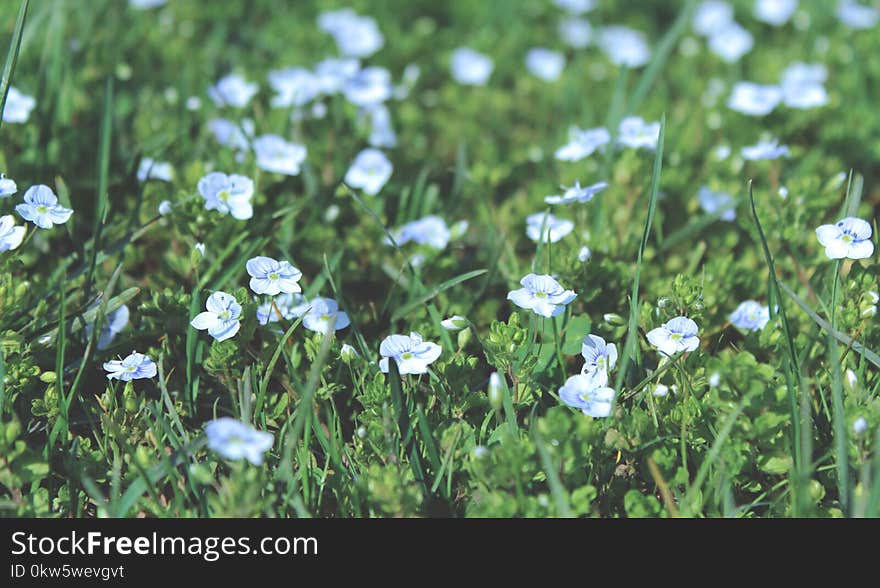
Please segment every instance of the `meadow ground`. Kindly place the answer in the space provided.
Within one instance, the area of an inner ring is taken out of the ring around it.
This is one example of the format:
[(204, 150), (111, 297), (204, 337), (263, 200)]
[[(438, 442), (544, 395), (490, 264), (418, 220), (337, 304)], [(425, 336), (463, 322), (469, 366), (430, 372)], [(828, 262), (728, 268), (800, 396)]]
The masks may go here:
[(5, 102), (0, 142), (0, 385), (0, 514), (27, 517), (411, 517), (830, 517), (880, 516), (880, 330), (877, 325), (876, 207), (880, 201), (880, 4), (848, 0), (614, 1), (610, 0), (356, 1), (41, 0), (0, 2), (0, 47), (10, 46), (0, 87)]

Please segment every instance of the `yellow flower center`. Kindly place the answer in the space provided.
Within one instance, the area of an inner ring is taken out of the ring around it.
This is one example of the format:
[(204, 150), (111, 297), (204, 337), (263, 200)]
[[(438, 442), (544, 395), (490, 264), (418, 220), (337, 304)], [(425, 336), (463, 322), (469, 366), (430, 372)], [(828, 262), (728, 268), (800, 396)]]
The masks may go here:
[(229, 191), (225, 190), (221, 190), (217, 195), (218, 199), (225, 202), (228, 201), (231, 195), (230, 195)]
[(37, 205), (36, 209), (38, 213), (43, 214), (47, 213), (48, 209), (48, 207), (44, 205)]

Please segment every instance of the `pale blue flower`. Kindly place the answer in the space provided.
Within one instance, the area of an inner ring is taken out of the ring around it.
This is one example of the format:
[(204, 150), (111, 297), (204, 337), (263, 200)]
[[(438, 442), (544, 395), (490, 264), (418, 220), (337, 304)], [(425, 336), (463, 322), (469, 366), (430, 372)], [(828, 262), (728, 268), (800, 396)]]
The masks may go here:
[(4, 215), (0, 217), (0, 251), (6, 251), (15, 249), (20, 246), (25, 236), (26, 230), (25, 226), (15, 226), (14, 216), (10, 215)]
[(301, 166), (307, 155), (307, 150), (305, 146), (287, 141), (278, 135), (267, 134), (259, 137), (253, 142), (258, 167), (266, 171), (286, 175), (294, 176), (300, 173)]
[(251, 463), (258, 466), (262, 464), (264, 459), (263, 454), (272, 447), (275, 438), (270, 433), (256, 430), (251, 426), (235, 419), (228, 417), (222, 417), (209, 422), (205, 428), (208, 448), (217, 453), (225, 459), (234, 460), (246, 459)]
[(199, 330), (205, 330), (219, 342), (233, 337), (239, 330), (241, 325), (239, 318), (241, 314), (242, 307), (232, 295), (221, 291), (217, 291), (210, 295), (206, 302), (206, 311), (198, 314), (189, 324)]
[(65, 208), (58, 204), (58, 200), (51, 188), (45, 185), (36, 185), (29, 188), (24, 195), (24, 203), (20, 204), (15, 207), (16, 212), (26, 220), (33, 222), (38, 228), (49, 229), (55, 224), (65, 224), (73, 213), (73, 210)]
[(321, 93), (328, 95), (336, 94), (342, 90), (346, 82), (358, 74), (361, 68), (359, 60), (352, 58), (328, 58), (323, 60), (316, 65), (314, 73)]
[(149, 180), (158, 180), (171, 182), (173, 178), (173, 166), (168, 162), (159, 162), (149, 158), (143, 158), (140, 162), (137, 174), (138, 180), (142, 182)]
[[(103, 350), (110, 346), (115, 338), (127, 325), (129, 320), (130, 314), (129, 308), (124, 304), (106, 315), (105, 322), (98, 336), (97, 345), (97, 350)], [(87, 339), (90, 339), (94, 328), (94, 323), (88, 323), (85, 330)], [(100, 303), (94, 305), (96, 308)]]
[(229, 175), (219, 172), (211, 172), (199, 180), (197, 188), (200, 194), (205, 200), (205, 209), (210, 210), (216, 210), (223, 214), (228, 214), (239, 220), (245, 220), (254, 216), (251, 201), (254, 189), (253, 182), (250, 178), (235, 174)]
[(610, 416), (614, 399), (616, 393), (613, 389), (603, 385), (599, 385), (591, 375), (578, 374), (567, 379), (565, 385), (560, 388), (558, 392), (561, 401), (567, 405), (580, 410), (586, 415), (595, 418), (602, 418)]
[(213, 134), (216, 140), (220, 145), (232, 148), (240, 152), (246, 152), (250, 150), (252, 141), (254, 136), (255, 126), (253, 120), (249, 119), (242, 119), (239, 124), (224, 118), (214, 118), (208, 122), (208, 128)]
[(155, 8), (164, 5), (168, 0), (129, 0), (129, 5), (133, 8), (141, 10), (145, 10)]
[(734, 63), (738, 61), (754, 47), (754, 39), (750, 32), (737, 23), (732, 21), (725, 26), (711, 33), (708, 44), (711, 51), (727, 63)]
[[(395, 241), (399, 246), (411, 241), (429, 246), (438, 250), (445, 249), (451, 237), (451, 232), (442, 218), (435, 215), (430, 215), (405, 224), (392, 233)], [(385, 244), (391, 244), (390, 240), (386, 237)]]
[(651, 50), (642, 33), (621, 25), (606, 26), (601, 29), (598, 43), (600, 48), (614, 65), (632, 68), (644, 66), (651, 60)]
[(710, 36), (724, 28), (734, 21), (734, 14), (733, 7), (727, 2), (720, 0), (705, 0), (698, 5), (693, 15), (692, 24), (696, 33), (702, 36)]
[(441, 327), (449, 331), (454, 331), (452, 332), (463, 330), (469, 326), (469, 322), (466, 318), (459, 315), (455, 315), (441, 321)]
[(755, 18), (761, 21), (776, 27), (781, 26), (788, 22), (798, 7), (798, 0), (755, 0), (753, 11)]
[(371, 147), (377, 147), (392, 148), (397, 146), (398, 140), (392, 124), (390, 112), (388, 108), (383, 104), (379, 104), (369, 109), (368, 113), (370, 118), (371, 128), (370, 134), (368, 138), (368, 142)]
[(452, 76), (455, 81), (462, 84), (482, 86), (486, 84), (493, 70), (494, 65), (492, 59), (486, 55), (466, 47), (460, 47), (453, 51), (451, 59), (451, 66)]
[(752, 116), (764, 116), (773, 111), (783, 98), (783, 92), (780, 87), (771, 85), (762, 85), (749, 82), (737, 82), (727, 102), (728, 107), (738, 112)]
[(278, 261), (272, 258), (261, 256), (257, 256), (247, 261), (246, 270), (251, 277), (249, 286), (255, 293), (273, 296), (282, 293), (296, 293), (302, 291), (298, 282), (302, 277), (302, 272), (286, 261)]
[(753, 300), (748, 300), (739, 304), (735, 311), (731, 314), (729, 318), (732, 325), (740, 329), (756, 331), (762, 330), (770, 320), (770, 314), (769, 307), (761, 304)]
[(406, 374), (422, 374), (428, 372), (428, 366), (439, 358), (442, 352), (442, 347), (434, 343), (424, 341), (421, 335), (416, 332), (411, 332), (409, 336), (396, 334), (385, 337), (380, 346), (380, 354), (382, 358), (379, 362), (380, 371), (387, 373), (389, 369), (389, 360), (393, 359), (397, 365), (398, 371), (401, 375)]
[(34, 98), (21, 92), (13, 86), (9, 86), (6, 101), (2, 115), (2, 121), (9, 123), (23, 123), (27, 122), (31, 111), (36, 106), (36, 102)]
[(663, 325), (652, 330), (647, 333), (647, 340), (664, 355), (671, 356), (678, 352), (690, 352), (695, 350), (699, 347), (698, 329), (697, 324), (689, 318), (681, 316), (672, 319)]
[(333, 329), (337, 331), (345, 328), (350, 325), (350, 320), (347, 314), (339, 309), (338, 303), (334, 300), (327, 298), (316, 297), (310, 301), (310, 308), (303, 317), (302, 323), (305, 328), (318, 333), (326, 333), (332, 321)]
[(348, 344), (343, 344), (340, 348), (339, 356), (343, 361), (348, 362), (352, 361), (354, 358), (359, 356), (359, 354), (354, 347)]
[(731, 194), (723, 192), (714, 192), (707, 186), (702, 186), (698, 193), (698, 197), (701, 208), (710, 215), (720, 213), (720, 220), (731, 222), (736, 218), (735, 201)]
[(267, 77), (269, 84), (277, 94), (270, 101), (271, 106), (278, 108), (289, 108), (293, 106), (303, 106), (318, 96), (322, 88), (316, 75), (309, 70), (301, 67), (291, 67), (282, 69), (270, 71)]
[(777, 140), (761, 141), (753, 146), (749, 146), (741, 148), (741, 154), (744, 159), (752, 161), (765, 160), (772, 160), (783, 156), (788, 157), (790, 153), (787, 145), (779, 145)]
[(591, 249), (587, 246), (582, 246), (578, 253), (578, 259), (580, 262), (584, 262), (588, 261), (591, 257)]
[(566, 306), (576, 298), (576, 293), (561, 286), (551, 275), (537, 275), (532, 273), (525, 276), (519, 283), (524, 287), (510, 292), (506, 298), (520, 307), (534, 312), (539, 315), (547, 318), (556, 316), (564, 312)]
[(561, 20), (558, 26), (558, 33), (563, 42), (576, 49), (586, 48), (593, 40), (593, 30), (591, 24), (586, 19), (575, 17), (569, 17)]
[(597, 194), (608, 187), (608, 182), (601, 182), (588, 186), (581, 187), (578, 180), (574, 185), (570, 187), (560, 186), (565, 192), (561, 195), (553, 195), (545, 197), (545, 202), (552, 205), (563, 204), (570, 204), (576, 202), (585, 203), (590, 201)]
[(366, 148), (359, 153), (345, 175), (344, 180), (349, 187), (363, 190), (367, 194), (374, 195), (378, 193), (387, 182), (393, 172), (393, 166), (383, 152), (372, 148)]
[(136, 379), (147, 379), (155, 377), (157, 373), (157, 366), (149, 356), (134, 351), (122, 360), (112, 360), (103, 364), (103, 368), (108, 372), (106, 375), (108, 379), (116, 379), (126, 382)]
[(822, 225), (815, 230), (820, 244), (824, 246), (826, 255), (831, 259), (861, 259), (870, 258), (874, 252), (874, 245), (871, 239), (872, 233), (871, 224), (864, 220), (853, 217), (847, 217), (834, 224)]
[(873, 6), (864, 5), (854, 0), (839, 0), (836, 13), (840, 21), (849, 28), (865, 30), (875, 27), (880, 19), (880, 10)]
[(172, 212), (173, 204), (168, 200), (163, 200), (158, 207), (158, 213), (162, 216), (166, 216)]
[(385, 68), (374, 66), (370, 66), (361, 70), (345, 82), (343, 88), (343, 93), (348, 101), (357, 106), (366, 108), (374, 106), (387, 100), (392, 96), (393, 91), (390, 72)]
[(328, 13), (323, 13), (319, 17), (319, 26), (324, 30), (332, 35), (341, 54), (347, 57), (367, 58), (383, 47), (384, 39), (375, 20), (370, 17), (358, 15), (349, 9), (345, 9)]
[(237, 74), (230, 74), (220, 79), (214, 86), (209, 87), (209, 95), (217, 107), (233, 106), (239, 108), (245, 107), (259, 90), (259, 84), (249, 82), (244, 78)]
[(569, 142), (555, 151), (555, 158), (563, 161), (576, 162), (590, 155), (599, 148), (603, 147), (610, 142), (610, 134), (607, 129), (601, 127), (592, 129), (581, 130), (575, 127), (569, 128)]
[(601, 336), (590, 334), (583, 338), (581, 355), (584, 357), (585, 362), (582, 368), (582, 374), (594, 376), (601, 385), (607, 385), (609, 375), (616, 363), (618, 356), (616, 346), (612, 343), (607, 343)]
[(256, 313), (259, 324), (265, 325), (271, 322), (278, 322), (283, 319), (289, 320), (301, 317), (309, 310), (310, 304), (306, 298), (300, 293), (282, 293), (275, 297), (270, 301), (262, 304), (257, 307)]
[(545, 81), (551, 82), (557, 80), (560, 76), (565, 66), (565, 58), (563, 54), (543, 47), (529, 49), (525, 59), (526, 66), (530, 73)]
[(549, 213), (541, 212), (528, 216), (526, 220), (526, 233), (530, 240), (537, 242), (540, 241), (556, 243), (571, 232), (574, 227), (574, 223), (566, 219), (560, 219)]
[(15, 194), (18, 190), (16, 182), (12, 179), (5, 176), (5, 174), (0, 174), (0, 198), (6, 198), (11, 196)]
[(866, 419), (863, 417), (858, 417), (854, 422), (852, 426), (853, 431), (856, 435), (860, 435), (862, 433), (866, 430), (868, 425)]
[(827, 77), (827, 68), (821, 64), (808, 64), (797, 62), (792, 64), (783, 72), (781, 86), (785, 105), (792, 108), (806, 109), (824, 106), (828, 103), (829, 99), (824, 83)]
[(571, 14), (578, 15), (592, 11), (596, 6), (596, 0), (554, 0), (554, 3), (561, 9)]
[(625, 118), (620, 122), (617, 140), (618, 144), (628, 147), (635, 148), (656, 149), (659, 140), (660, 128), (660, 122), (646, 123), (641, 117), (635, 116), (630, 116)]

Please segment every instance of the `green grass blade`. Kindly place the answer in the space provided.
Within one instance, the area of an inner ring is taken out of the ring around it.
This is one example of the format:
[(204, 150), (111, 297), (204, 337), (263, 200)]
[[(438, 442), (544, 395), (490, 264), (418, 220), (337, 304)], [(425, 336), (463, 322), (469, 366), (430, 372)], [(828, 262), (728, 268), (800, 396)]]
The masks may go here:
[(628, 368), (633, 356), (637, 351), (638, 322), (639, 310), (639, 288), (644, 252), (648, 242), (658, 199), (666, 125), (665, 113), (662, 118), (656, 153), (653, 168), (647, 215), (639, 248), (630, 299), (630, 309), (626, 340), (618, 366), (618, 372), (615, 382), (615, 390), (620, 391)]
[(2, 128), (2, 114), (4, 111), (8, 92), (16, 66), (21, 46), (22, 36), (29, 4), (29, 0), (23, 0), (20, 6), (12, 36), (3, 71), (0, 77), (0, 128)]

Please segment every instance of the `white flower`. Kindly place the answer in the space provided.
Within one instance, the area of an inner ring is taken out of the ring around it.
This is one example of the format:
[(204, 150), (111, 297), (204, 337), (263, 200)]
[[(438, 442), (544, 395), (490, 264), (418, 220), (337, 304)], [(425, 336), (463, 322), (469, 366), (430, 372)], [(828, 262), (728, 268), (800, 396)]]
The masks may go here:
[(343, 344), (340, 349), (340, 353), (339, 356), (343, 361), (347, 362), (351, 361), (354, 357), (358, 357), (359, 355), (355, 348), (348, 344)]
[(143, 158), (140, 163), (137, 173), (138, 180), (142, 182), (152, 179), (171, 182), (173, 178), (173, 166), (168, 162), (159, 162), (149, 158)]
[(485, 85), (493, 70), (494, 65), (492, 59), (488, 56), (466, 47), (460, 47), (453, 51), (451, 59), (451, 66), (452, 76), (455, 81), (462, 84), (471, 85)]
[(4, 215), (0, 217), (0, 251), (6, 251), (15, 249), (20, 246), (24, 238), (26, 231), (25, 226), (15, 226), (14, 216), (10, 215)]
[(393, 90), (391, 82), (391, 76), (387, 69), (381, 67), (371, 66), (363, 69), (346, 81), (343, 87), (343, 92), (347, 100), (357, 106), (368, 108), (374, 106), (387, 100), (392, 96)]
[(258, 91), (259, 87), (257, 83), (252, 83), (248, 82), (241, 76), (237, 74), (229, 74), (221, 79), (213, 86), (209, 87), (209, 95), (217, 107), (231, 106), (242, 108), (246, 106)]
[(545, 81), (554, 81), (559, 78), (565, 66), (565, 58), (563, 54), (546, 48), (533, 48), (528, 51), (525, 61), (527, 69), (534, 75)]
[(345, 175), (344, 180), (347, 185), (353, 188), (362, 189), (366, 194), (374, 195), (378, 193), (386, 183), (392, 174), (393, 166), (383, 152), (372, 148), (366, 148), (359, 153)]
[(265, 325), (271, 322), (278, 322), (282, 319), (289, 320), (303, 316), (310, 309), (310, 303), (299, 293), (283, 293), (275, 297), (270, 301), (260, 305), (257, 309), (256, 314), (259, 324)]
[(620, 122), (617, 140), (618, 144), (628, 147), (637, 148), (656, 149), (659, 140), (660, 128), (660, 122), (647, 123), (641, 118), (637, 116), (631, 116), (625, 118)]
[(664, 355), (671, 356), (678, 352), (690, 352), (695, 350), (699, 347), (698, 329), (697, 324), (689, 318), (681, 316), (672, 319), (663, 325), (648, 332), (647, 337), (648, 341)]
[(709, 36), (722, 29), (733, 22), (734, 11), (732, 6), (727, 2), (719, 0), (706, 0), (697, 7), (694, 13), (692, 22), (695, 32), (702, 36)]
[(564, 289), (551, 275), (544, 275), (528, 274), (520, 282), (523, 288), (509, 292), (507, 298), (520, 307), (532, 311), (541, 316), (552, 317), (559, 315), (565, 310), (565, 306), (574, 300), (577, 296), (573, 291)]
[(565, 192), (561, 195), (553, 195), (545, 197), (545, 202), (552, 205), (563, 204), (570, 204), (576, 202), (585, 203), (590, 201), (597, 194), (608, 187), (608, 182), (599, 182), (590, 186), (581, 187), (578, 180), (574, 185), (570, 187), (560, 186)]
[(820, 244), (824, 246), (826, 255), (831, 259), (839, 259), (843, 258), (856, 259), (870, 258), (874, 251), (874, 245), (871, 240), (872, 228), (869, 223), (859, 218), (847, 217), (834, 224), (822, 225), (815, 230)]
[(826, 105), (829, 100), (827, 92), (823, 84), (827, 77), (827, 68), (820, 64), (808, 64), (797, 62), (792, 64), (783, 72), (781, 86), (785, 105), (792, 108), (805, 109), (818, 107)]
[(657, 383), (654, 388), (653, 395), (659, 397), (666, 397), (669, 392), (669, 387), (661, 383)]
[(197, 187), (200, 194), (205, 199), (205, 209), (210, 210), (217, 210), (223, 214), (228, 214), (239, 220), (245, 220), (253, 217), (253, 209), (250, 201), (253, 195), (253, 182), (250, 178), (235, 174), (229, 175), (219, 172), (212, 172), (200, 179)]
[(445, 329), (451, 331), (459, 331), (464, 329), (469, 326), (469, 322), (466, 318), (459, 315), (454, 315), (448, 318), (441, 321), (441, 326)]
[(206, 247), (204, 243), (200, 242), (194, 244), (194, 247), (193, 245), (194, 250), (198, 251), (201, 257), (204, 258), (206, 254)]
[(783, 98), (783, 91), (779, 86), (761, 85), (750, 82), (738, 82), (734, 87), (727, 103), (728, 107), (738, 112), (753, 116), (764, 116), (773, 111)]
[(278, 135), (266, 134), (257, 138), (253, 144), (258, 166), (265, 171), (294, 176), (300, 174), (300, 167), (306, 158), (307, 150), (305, 146), (287, 141)]
[(33, 222), (38, 228), (49, 229), (55, 224), (63, 224), (67, 222), (72, 214), (73, 210), (65, 208), (58, 204), (57, 196), (47, 185), (36, 185), (29, 188), (24, 195), (24, 203), (20, 204), (15, 207), (16, 212), (26, 220)]
[(754, 44), (753, 36), (744, 28), (737, 23), (732, 21), (725, 26), (713, 32), (709, 38), (709, 47), (712, 52), (717, 55), (724, 61), (728, 63), (735, 63), (752, 49)]
[[(398, 246), (402, 245), (410, 241), (427, 245), (440, 251), (446, 248), (451, 236), (451, 232), (442, 218), (435, 215), (431, 215), (406, 223), (393, 233), (394, 239)], [(386, 237), (385, 244), (391, 244), (390, 240)]]
[(4, 174), (0, 174), (0, 198), (6, 198), (11, 196), (17, 193), (18, 188), (16, 183), (13, 179), (7, 178)]
[(21, 92), (13, 86), (9, 86), (6, 101), (2, 115), (2, 121), (9, 123), (24, 123), (28, 120), (31, 110), (35, 107), (36, 103), (34, 98)]
[(588, 261), (591, 257), (591, 252), (588, 246), (582, 246), (578, 253), (578, 259), (580, 262), (584, 262)]
[(581, 353), (585, 361), (582, 371), (583, 375), (594, 375), (603, 386), (607, 384), (609, 375), (616, 363), (618, 356), (616, 346), (612, 343), (606, 343), (602, 337), (592, 334), (588, 334), (583, 340)]
[(706, 186), (702, 186), (698, 193), (698, 197), (701, 208), (708, 214), (713, 214), (720, 213), (720, 219), (724, 221), (732, 221), (736, 218), (735, 204), (735, 200), (729, 193), (721, 192), (714, 192)]
[(334, 330), (340, 330), (349, 326), (350, 320), (347, 314), (339, 309), (338, 303), (334, 300), (327, 298), (315, 297), (310, 303), (310, 308), (303, 317), (303, 326), (312, 331), (324, 334), (330, 327), (332, 321), (334, 325)]
[(129, 0), (129, 5), (135, 9), (144, 10), (153, 8), (158, 7), (165, 4), (167, 0)]
[(541, 212), (528, 216), (526, 220), (526, 234), (531, 240), (536, 242), (540, 241), (556, 243), (571, 232), (574, 228), (574, 224), (571, 220), (560, 219), (549, 213), (545, 213)]
[(610, 134), (607, 129), (601, 127), (592, 129), (581, 130), (573, 126), (569, 131), (569, 143), (556, 150), (555, 155), (556, 159), (564, 161), (576, 162), (590, 155), (597, 149), (602, 147), (610, 142)]
[(731, 324), (740, 329), (756, 331), (762, 330), (766, 326), (770, 319), (769, 306), (764, 306), (753, 300), (748, 300), (741, 303), (729, 317)]
[(162, 216), (166, 216), (172, 212), (172, 203), (168, 200), (163, 200), (158, 207), (158, 213)]
[(753, 11), (755, 18), (768, 24), (778, 27), (786, 23), (794, 13), (798, 6), (798, 0), (755, 0)]
[(422, 374), (428, 372), (428, 366), (439, 358), (442, 352), (442, 347), (434, 343), (424, 341), (419, 333), (411, 332), (409, 336), (396, 334), (385, 337), (380, 346), (380, 354), (382, 358), (379, 362), (380, 371), (387, 374), (389, 370), (389, 359), (393, 359), (397, 365), (398, 371), (401, 375), (406, 374)]
[(258, 431), (249, 425), (229, 417), (221, 417), (208, 423), (205, 429), (208, 448), (216, 452), (226, 459), (235, 460), (246, 459), (254, 465), (260, 466), (264, 459), (263, 454), (271, 448), (274, 440), (273, 435), (267, 432)]
[(708, 383), (711, 388), (716, 388), (720, 385), (721, 379), (721, 375), (717, 372), (713, 372), (708, 379)]
[(647, 64), (651, 57), (651, 51), (642, 33), (621, 25), (602, 27), (598, 43), (600, 48), (614, 64), (625, 67), (636, 68)]
[(220, 290), (210, 295), (206, 302), (206, 312), (199, 313), (189, 324), (199, 330), (205, 330), (219, 342), (233, 337), (240, 330), (240, 317), (242, 309), (233, 296)]
[(576, 49), (586, 48), (593, 41), (593, 31), (592, 27), (588, 21), (582, 18), (572, 17), (568, 17), (560, 21), (558, 27), (558, 33), (564, 43)]
[(778, 141), (774, 139), (769, 141), (762, 141), (753, 146), (749, 146), (741, 148), (741, 154), (744, 159), (753, 161), (770, 159), (770, 160), (785, 156), (789, 157), (789, 149), (787, 145), (778, 145)]
[(321, 86), (316, 75), (307, 69), (300, 67), (291, 67), (282, 69), (269, 71), (268, 80), (270, 85), (277, 94), (271, 98), (271, 106), (278, 108), (288, 108), (292, 106), (302, 106), (313, 100), (321, 91)]
[(272, 296), (282, 293), (296, 293), (302, 291), (298, 282), (302, 277), (302, 272), (286, 261), (278, 261), (269, 257), (257, 256), (247, 261), (246, 270), (251, 277), (249, 285), (252, 291), (258, 294), (266, 294)]
[(566, 404), (580, 410), (586, 415), (596, 418), (602, 418), (610, 416), (615, 395), (615, 391), (607, 386), (597, 384), (594, 378), (588, 375), (578, 374), (567, 379), (565, 385), (558, 390), (560, 399)]

